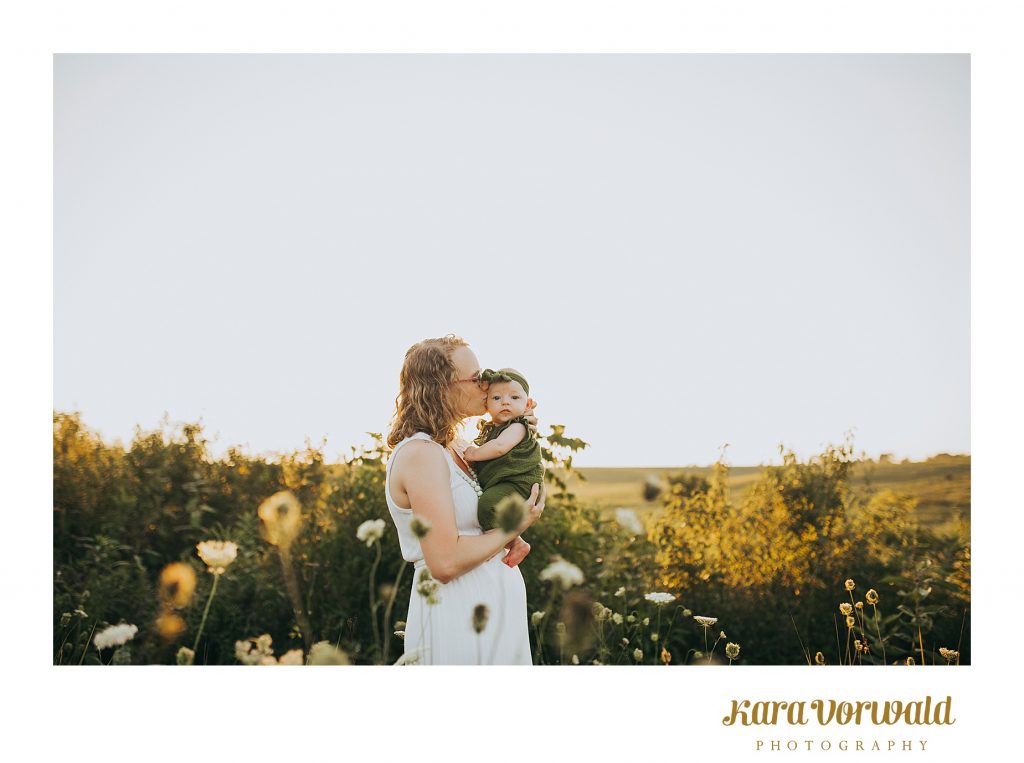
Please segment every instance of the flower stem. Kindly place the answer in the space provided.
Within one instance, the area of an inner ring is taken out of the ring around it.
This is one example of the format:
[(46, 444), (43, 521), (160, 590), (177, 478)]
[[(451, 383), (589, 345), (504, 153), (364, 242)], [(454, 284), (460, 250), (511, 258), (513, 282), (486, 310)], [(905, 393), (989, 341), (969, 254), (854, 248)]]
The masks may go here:
[(62, 641), (55, 656), (59, 660), (58, 664), (62, 664), (63, 660), (63, 648), (70, 634), (74, 627), (77, 627), (77, 622), (76, 625), (67, 629), (64, 636)]
[(301, 595), (289, 552), (285, 547), (278, 549), (286, 585), (292, 604), (297, 623), (302, 633), (305, 648), (308, 654), (312, 644), (311, 626), (308, 620), (302, 601)]
[(200, 625), (192, 649), (193, 653), (197, 652), (198, 647), (211, 605), (214, 598), (218, 582), (220, 578), (220, 574), (214, 574), (214, 580), (209, 597), (205, 606)]
[(98, 621), (94, 621), (94, 623), (85, 644), (79, 663), (79, 665), (83, 664), (90, 643), (94, 632), (97, 626)]
[(879, 643), (881, 646), (883, 654), (883, 664), (887, 664), (884, 642), (881, 636), (877, 609), (877, 605), (872, 605), (873, 609), (874, 617)]
[(369, 600), (371, 615), (371, 622), (373, 633), (373, 642), (376, 648), (380, 643), (380, 637), (377, 619), (377, 608), (375, 578), (377, 569), (382, 555), (380, 541), (375, 541), (376, 554), (371, 566), (369, 577)]
[(397, 595), (401, 580), (408, 563), (403, 560), (398, 573), (388, 601), (385, 607), (384, 616), (384, 631), (383, 664), (389, 664), (389, 656), (390, 650), (392, 626), (390, 621), (392, 609)]

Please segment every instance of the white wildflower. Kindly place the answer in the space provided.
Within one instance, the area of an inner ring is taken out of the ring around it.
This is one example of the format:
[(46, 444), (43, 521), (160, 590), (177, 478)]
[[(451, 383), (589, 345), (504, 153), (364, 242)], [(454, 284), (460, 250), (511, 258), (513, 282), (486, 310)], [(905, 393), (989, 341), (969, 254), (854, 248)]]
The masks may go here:
[(346, 653), (326, 640), (315, 643), (310, 649), (309, 660), (309, 665), (349, 665), (350, 661)]
[(138, 627), (130, 624), (122, 623), (104, 629), (95, 635), (94, 642), (96, 648), (100, 650), (115, 646), (121, 646), (134, 637), (138, 631)]
[(440, 600), (438, 593), (441, 584), (437, 580), (433, 578), (429, 568), (425, 567), (420, 571), (419, 581), (416, 585), (416, 592), (425, 599), (427, 604), (432, 605), (438, 604)]
[(616, 520), (620, 526), (632, 535), (644, 535), (644, 530), (643, 524), (634, 510), (627, 508), (617, 508), (615, 512)]
[(264, 664), (267, 657), (273, 658), (272, 639), (269, 634), (264, 634), (258, 637), (242, 640), (235, 642), (235, 656), (238, 661), (246, 665), (257, 665)]
[(356, 533), (357, 539), (366, 543), (367, 547), (370, 547), (384, 535), (385, 523), (383, 519), (374, 519), (365, 521), (358, 526)]
[(196, 545), (198, 554), (207, 567), (209, 572), (215, 575), (223, 574), (226, 570), (236, 559), (238, 550), (238, 545), (230, 541), (219, 541), (207, 540)]
[(558, 559), (550, 564), (540, 572), (539, 577), (542, 581), (551, 581), (560, 586), (563, 590), (567, 590), (573, 586), (581, 584), (584, 579), (583, 574), (579, 567), (563, 559)]
[(645, 594), (645, 599), (658, 605), (658, 606), (662, 606), (675, 600), (675, 595), (664, 592), (653, 592)]

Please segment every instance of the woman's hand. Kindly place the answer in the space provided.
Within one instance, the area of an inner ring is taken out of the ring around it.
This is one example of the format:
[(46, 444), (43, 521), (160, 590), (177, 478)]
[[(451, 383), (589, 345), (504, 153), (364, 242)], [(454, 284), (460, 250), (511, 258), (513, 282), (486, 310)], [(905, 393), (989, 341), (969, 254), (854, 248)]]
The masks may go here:
[(529, 553), (531, 549), (530, 544), (518, 536), (506, 546), (508, 552), (502, 561), (509, 567), (514, 567), (521, 563)]
[(520, 535), (535, 522), (539, 519), (544, 509), (544, 504), (546, 496), (546, 486), (535, 483), (532, 488), (531, 493), (525, 504), (526, 512), (526, 516), (515, 533)]

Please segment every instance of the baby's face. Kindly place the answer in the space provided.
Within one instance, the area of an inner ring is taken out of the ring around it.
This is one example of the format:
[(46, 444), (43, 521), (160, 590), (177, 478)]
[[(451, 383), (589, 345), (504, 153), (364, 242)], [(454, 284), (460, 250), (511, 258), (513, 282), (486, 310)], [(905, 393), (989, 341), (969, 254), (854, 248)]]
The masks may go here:
[(520, 383), (515, 381), (490, 383), (487, 394), (487, 410), (492, 420), (496, 423), (503, 423), (524, 414), (527, 408), (528, 396)]

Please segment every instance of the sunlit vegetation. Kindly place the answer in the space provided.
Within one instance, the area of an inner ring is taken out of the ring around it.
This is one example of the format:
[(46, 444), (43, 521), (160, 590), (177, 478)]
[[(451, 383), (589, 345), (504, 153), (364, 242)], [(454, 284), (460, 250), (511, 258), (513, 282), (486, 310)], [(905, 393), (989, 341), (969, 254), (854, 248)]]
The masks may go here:
[[(851, 441), (833, 447), (805, 462), (782, 450), (782, 465), (732, 470), (723, 457), (709, 468), (616, 475), (617, 505), (593, 497), (603, 475), (581, 483), (570, 459), (587, 444), (556, 427), (543, 435), (551, 482), (545, 518), (526, 533), (533, 550), (524, 563), (535, 663), (656, 665), (839, 664), (953, 665), (970, 663), (969, 458), (951, 456), (931, 467), (854, 459)], [(54, 664), (391, 664), (400, 659), (412, 570), (402, 559), (384, 499), (384, 450), (377, 434), (336, 464), (314, 445), (288, 455), (252, 455), (235, 448), (214, 459), (199, 425), (185, 424), (138, 432), (127, 447), (105, 442), (74, 413), (54, 413)], [(467, 613), (466, 628), (496, 627), (481, 610)], [(435, 583), (414, 595), (444, 596)]]

